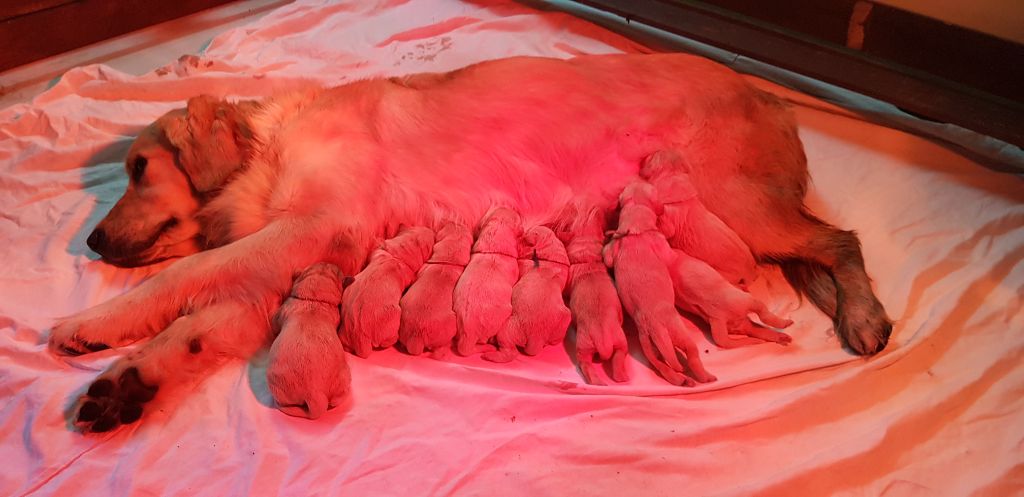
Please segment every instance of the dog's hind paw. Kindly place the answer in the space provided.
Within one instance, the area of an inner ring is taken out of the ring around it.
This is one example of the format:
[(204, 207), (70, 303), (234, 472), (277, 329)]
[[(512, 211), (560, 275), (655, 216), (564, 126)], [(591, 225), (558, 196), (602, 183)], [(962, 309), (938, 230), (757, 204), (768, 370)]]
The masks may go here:
[(143, 381), (137, 368), (131, 367), (116, 375), (103, 375), (92, 383), (80, 401), (75, 416), (75, 425), (84, 433), (99, 433), (111, 431), (119, 426), (134, 423), (141, 418), (144, 404), (152, 400), (157, 392), (158, 387), (148, 385)]
[(837, 333), (845, 346), (856, 354), (867, 356), (876, 354), (885, 348), (888, 343), (892, 329), (892, 324), (882, 307), (878, 305), (873, 307), (869, 306), (858, 308), (851, 306), (847, 308), (841, 308), (836, 323)]

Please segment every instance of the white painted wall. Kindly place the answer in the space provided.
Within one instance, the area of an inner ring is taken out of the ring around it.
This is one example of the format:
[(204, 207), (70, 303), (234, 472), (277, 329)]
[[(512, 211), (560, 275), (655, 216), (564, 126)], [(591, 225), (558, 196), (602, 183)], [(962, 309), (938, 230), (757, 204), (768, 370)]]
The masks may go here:
[(1024, 0), (876, 0), (877, 3), (888, 5), (917, 13), (1017, 42), (1024, 44)]

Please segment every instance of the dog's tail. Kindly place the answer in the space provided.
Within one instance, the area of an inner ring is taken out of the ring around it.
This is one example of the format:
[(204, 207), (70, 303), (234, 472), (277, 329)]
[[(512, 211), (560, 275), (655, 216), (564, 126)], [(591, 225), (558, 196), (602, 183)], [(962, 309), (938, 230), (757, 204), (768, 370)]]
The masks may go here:
[(801, 294), (806, 296), (821, 310), (830, 318), (834, 320), (837, 314), (837, 288), (833, 277), (826, 268), (813, 262), (797, 259), (788, 259), (780, 262), (780, 266), (785, 277), (792, 287)]

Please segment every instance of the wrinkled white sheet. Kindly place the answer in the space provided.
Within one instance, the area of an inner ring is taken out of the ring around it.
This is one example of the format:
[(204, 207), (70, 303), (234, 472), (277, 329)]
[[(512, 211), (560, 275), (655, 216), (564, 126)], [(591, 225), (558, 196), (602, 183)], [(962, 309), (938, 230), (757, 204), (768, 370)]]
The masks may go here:
[[(298, 2), (216, 38), (203, 55), (136, 78), (96, 65), (74, 69), (33, 102), (0, 111), (0, 397), (0, 495), (531, 495), (902, 495), (1008, 496), (1024, 490), (1024, 295), (1024, 180), (987, 170), (927, 140), (819, 109), (796, 107), (813, 180), (809, 203), (825, 219), (859, 232), (878, 295), (897, 322), (889, 349), (867, 361), (840, 351), (828, 319), (792, 292), (774, 268), (752, 288), (774, 310), (794, 318), (792, 346), (765, 345), (725, 351), (702, 341), (707, 366), (720, 381), (691, 390), (667, 386), (638, 360), (631, 361), (631, 383), (604, 387), (583, 386), (570, 358), (571, 344), (505, 365), (490, 364), (476, 358), (439, 361), (384, 350), (363, 361), (350, 355), (355, 399), (348, 410), (333, 410), (316, 422), (288, 417), (271, 408), (264, 377), (265, 357), (230, 365), (128, 430), (87, 438), (71, 431), (64, 411), (94, 376), (124, 350), (62, 360), (49, 355), (42, 344), (52, 320), (120, 294), (158, 268), (127, 270), (103, 265), (85, 246), (84, 239), (127, 184), (120, 163), (133, 132), (194, 93), (253, 98), (308, 78), (333, 85), (369, 76), (449, 70), (482, 60), (524, 54), (566, 57), (576, 54), (645, 51), (629, 40), (564, 14), (542, 13), (514, 3), (446, 0), (367, 1)], [(760, 82), (795, 101), (808, 98)]]

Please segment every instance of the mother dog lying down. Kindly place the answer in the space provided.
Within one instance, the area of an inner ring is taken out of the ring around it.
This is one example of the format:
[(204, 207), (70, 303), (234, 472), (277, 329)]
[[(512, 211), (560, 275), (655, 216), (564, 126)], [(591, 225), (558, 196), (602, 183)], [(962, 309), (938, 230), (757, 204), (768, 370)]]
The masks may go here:
[(682, 159), (703, 204), (737, 233), (760, 261), (777, 263), (835, 323), (844, 344), (859, 354), (873, 354), (885, 346), (891, 328), (884, 310), (872, 292), (855, 234), (829, 226), (808, 213), (802, 202), (808, 181), (805, 159), (793, 119), (776, 99), (755, 89), (729, 69), (692, 55), (583, 56), (569, 61), (524, 57), (480, 63), (450, 73), (367, 80), (334, 88), (292, 92), (257, 102), (230, 103), (207, 97), (191, 98), (186, 108), (167, 113), (142, 132), (127, 155), (128, 190), (89, 237), (89, 245), (111, 263), (124, 266), (144, 265), (169, 257), (185, 257), (135, 289), (59, 322), (52, 330), (49, 347), (57, 353), (82, 353), (155, 337), (114, 364), (89, 387), (89, 396), (104, 401), (84, 403), (78, 419), (137, 420), (145, 402), (210, 370), (227, 357), (247, 357), (269, 341), (269, 320), (297, 272), (321, 260), (337, 264), (347, 275), (358, 272), (376, 241), (394, 234), (399, 225), (434, 225), (449, 218), (473, 226), (491, 205), (507, 205), (519, 211), (530, 224), (574, 225), (569, 213), (593, 207), (612, 209), (622, 188), (638, 173), (642, 160), (658, 150), (674, 150)]

